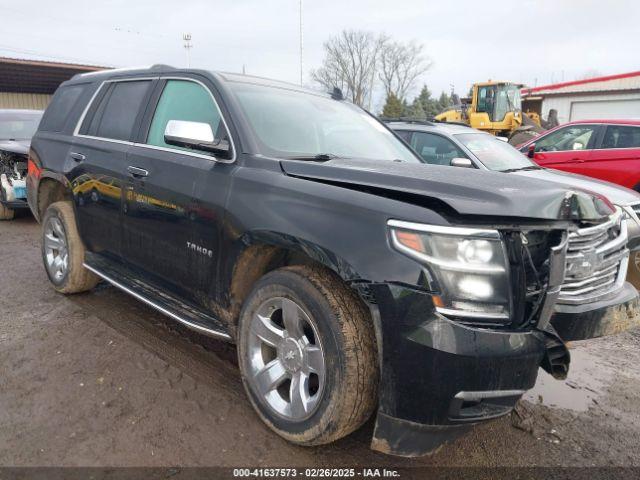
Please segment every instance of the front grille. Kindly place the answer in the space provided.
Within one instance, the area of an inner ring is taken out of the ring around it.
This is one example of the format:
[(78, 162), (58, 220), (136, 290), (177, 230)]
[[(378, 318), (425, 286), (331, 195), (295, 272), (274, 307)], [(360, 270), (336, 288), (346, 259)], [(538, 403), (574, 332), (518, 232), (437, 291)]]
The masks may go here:
[(622, 211), (618, 210), (607, 222), (595, 226), (583, 228), (575, 232), (570, 233), (566, 261), (565, 279), (561, 289), (558, 302), (565, 304), (579, 304), (597, 301), (613, 295), (623, 286), (627, 270), (629, 254), (627, 247), (627, 223), (623, 219)]

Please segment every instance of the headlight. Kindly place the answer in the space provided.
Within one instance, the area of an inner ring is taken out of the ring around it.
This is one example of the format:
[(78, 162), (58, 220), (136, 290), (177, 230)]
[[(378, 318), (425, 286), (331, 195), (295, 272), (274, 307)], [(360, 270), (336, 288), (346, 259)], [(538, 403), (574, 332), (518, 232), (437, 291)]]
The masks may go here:
[(395, 249), (425, 265), (429, 271), (439, 295), (434, 297), (434, 303), (439, 312), (448, 316), (499, 323), (507, 323), (510, 317), (510, 294), (507, 256), (502, 238), (497, 230), (451, 227), (444, 227), (391, 220), (388, 223), (392, 243)]

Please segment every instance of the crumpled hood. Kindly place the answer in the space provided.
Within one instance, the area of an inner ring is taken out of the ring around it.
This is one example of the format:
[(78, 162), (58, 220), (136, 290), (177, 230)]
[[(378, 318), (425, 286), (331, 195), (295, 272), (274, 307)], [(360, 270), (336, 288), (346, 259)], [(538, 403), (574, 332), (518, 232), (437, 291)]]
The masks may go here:
[(524, 218), (540, 220), (575, 220), (598, 221), (614, 212), (609, 203), (597, 194), (535, 178), (481, 170), (422, 164), (411, 164), (398, 162), (354, 159), (337, 159), (325, 162), (281, 160), (281, 166), (286, 174), (300, 178), (357, 186), (365, 186), (414, 194), (442, 201), (462, 215), (475, 215)]
[(4, 151), (14, 153), (27, 155), (30, 147), (30, 140), (0, 140), (0, 151)]
[(640, 194), (630, 189), (608, 182), (581, 175), (563, 172), (558, 170), (544, 169), (537, 170), (517, 171), (510, 174), (543, 180), (546, 180), (560, 184), (567, 188), (579, 188), (586, 191), (590, 191), (604, 196), (614, 204), (620, 206), (625, 206), (633, 204), (640, 203)]

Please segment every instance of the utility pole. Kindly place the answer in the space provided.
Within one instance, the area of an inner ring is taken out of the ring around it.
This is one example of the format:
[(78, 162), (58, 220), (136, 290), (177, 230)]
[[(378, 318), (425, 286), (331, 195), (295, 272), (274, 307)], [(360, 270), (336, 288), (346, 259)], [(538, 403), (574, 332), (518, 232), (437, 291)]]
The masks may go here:
[(299, 34), (300, 46), (300, 85), (303, 86), (303, 0), (299, 0), (299, 24), (300, 30)]
[(191, 42), (192, 37), (190, 33), (185, 33), (183, 35), (183, 39), (184, 43), (183, 45), (186, 51), (187, 65), (188, 68), (191, 68), (190, 51), (193, 46)]

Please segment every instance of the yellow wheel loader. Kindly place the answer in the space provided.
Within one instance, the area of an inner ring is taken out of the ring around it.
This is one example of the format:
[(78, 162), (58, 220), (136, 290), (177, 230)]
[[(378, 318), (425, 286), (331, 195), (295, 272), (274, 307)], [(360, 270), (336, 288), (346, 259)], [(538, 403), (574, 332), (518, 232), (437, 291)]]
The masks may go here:
[(526, 136), (520, 143), (524, 142), (533, 134), (544, 131), (540, 126), (540, 119), (537, 113), (533, 119), (522, 112), (522, 104), (520, 92), (523, 85), (507, 82), (489, 82), (474, 84), (472, 88), (472, 97), (463, 99), (459, 105), (455, 105), (450, 109), (441, 113), (435, 117), (435, 121), (461, 123), (476, 129), (486, 131), (495, 135), (510, 138), (510, 144), (515, 136)]

